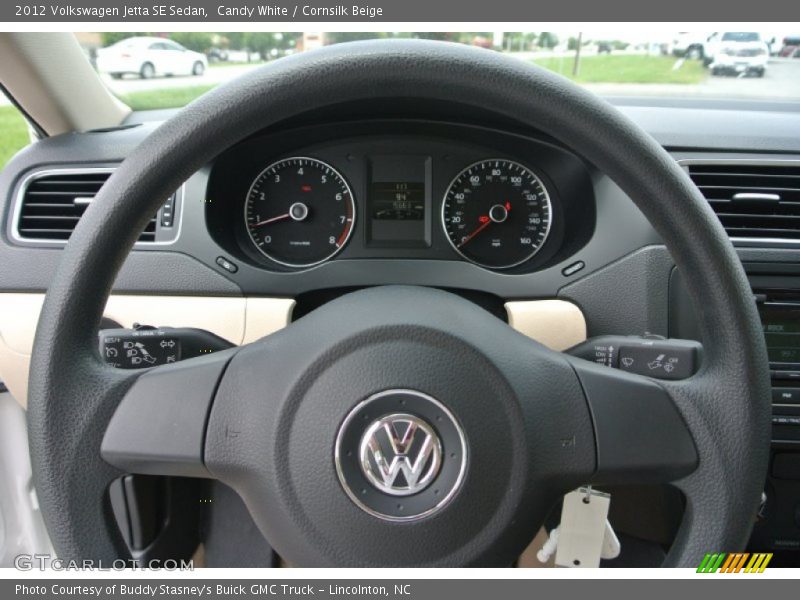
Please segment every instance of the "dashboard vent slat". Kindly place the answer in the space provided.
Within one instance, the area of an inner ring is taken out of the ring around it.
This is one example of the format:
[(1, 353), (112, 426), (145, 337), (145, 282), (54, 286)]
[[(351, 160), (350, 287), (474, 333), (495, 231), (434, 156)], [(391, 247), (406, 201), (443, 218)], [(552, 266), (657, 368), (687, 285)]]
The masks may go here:
[[(16, 232), (20, 239), (34, 241), (67, 241), (81, 217), (93, 199), (111, 175), (110, 171), (87, 172), (77, 171), (44, 173), (32, 177), (22, 191), (16, 224)], [(156, 242), (158, 215), (154, 215), (139, 238), (138, 242)]]
[(689, 175), (717, 215), (728, 234), (735, 239), (787, 240), (800, 241), (800, 164), (774, 165), (737, 163), (733, 164), (688, 164)]

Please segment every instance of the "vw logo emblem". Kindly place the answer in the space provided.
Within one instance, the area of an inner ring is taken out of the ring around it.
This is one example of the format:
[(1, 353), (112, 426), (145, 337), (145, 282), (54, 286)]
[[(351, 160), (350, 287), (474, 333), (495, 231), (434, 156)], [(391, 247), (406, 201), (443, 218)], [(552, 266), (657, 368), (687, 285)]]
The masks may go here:
[(362, 470), (371, 484), (381, 491), (394, 496), (405, 496), (417, 493), (425, 488), (438, 473), (442, 458), (442, 446), (438, 435), (428, 423), (418, 417), (408, 414), (398, 413), (382, 417), (376, 420), (367, 428), (362, 437), (359, 452)]
[(392, 521), (412, 521), (426, 517), (444, 508), (455, 496), (464, 480), (467, 467), (467, 449), (465, 436), (458, 421), (444, 404), (424, 393), (406, 389), (394, 389), (376, 393), (353, 407), (340, 426), (335, 440), (334, 459), (337, 475), (347, 497), (357, 506), (374, 517)]

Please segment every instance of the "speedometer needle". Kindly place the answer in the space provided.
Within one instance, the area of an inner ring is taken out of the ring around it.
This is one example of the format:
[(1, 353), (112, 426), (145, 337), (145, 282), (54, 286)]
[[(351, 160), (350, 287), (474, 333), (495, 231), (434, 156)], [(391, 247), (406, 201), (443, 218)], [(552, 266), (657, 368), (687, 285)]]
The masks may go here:
[(483, 222), (481, 225), (466, 237), (465, 237), (457, 247), (459, 248), (463, 246), (473, 239), (477, 235), (485, 228), (493, 222), (488, 216), (483, 216), (478, 219)]
[(275, 222), (289, 218), (291, 214), (288, 213), (280, 215), (267, 219), (263, 220), (253, 225), (255, 227)]

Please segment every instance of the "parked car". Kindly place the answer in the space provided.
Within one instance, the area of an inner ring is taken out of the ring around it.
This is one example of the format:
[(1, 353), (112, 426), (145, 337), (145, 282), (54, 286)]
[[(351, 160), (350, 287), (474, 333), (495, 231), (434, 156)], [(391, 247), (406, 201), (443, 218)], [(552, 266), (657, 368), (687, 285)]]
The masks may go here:
[(207, 53), (207, 57), (210, 62), (225, 62), (229, 60), (228, 51), (222, 48), (211, 48)]
[(171, 40), (157, 37), (131, 37), (123, 40), (109, 47), (98, 50), (97, 59), (97, 69), (102, 73), (106, 73), (117, 79), (126, 74), (135, 74), (144, 80), (160, 75), (188, 75), (201, 76), (207, 68), (208, 61), (205, 55), (190, 50)]
[(800, 58), (800, 35), (793, 35), (791, 36), (787, 36), (783, 38), (783, 44), (779, 52), (779, 57), (792, 58)]
[(758, 77), (763, 77), (766, 71), (770, 55), (768, 46), (759, 33), (755, 32), (720, 32), (712, 35), (705, 46), (705, 61), (710, 68), (712, 75), (722, 75), (726, 74), (739, 75), (754, 75)]
[(608, 42), (599, 42), (597, 45), (597, 50), (598, 54), (611, 54), (612, 50), (612, 45)]
[(679, 57), (685, 57), (691, 59), (703, 59), (705, 55), (705, 47), (708, 37), (708, 33), (688, 32), (679, 32), (672, 41), (671, 50), (673, 55)]

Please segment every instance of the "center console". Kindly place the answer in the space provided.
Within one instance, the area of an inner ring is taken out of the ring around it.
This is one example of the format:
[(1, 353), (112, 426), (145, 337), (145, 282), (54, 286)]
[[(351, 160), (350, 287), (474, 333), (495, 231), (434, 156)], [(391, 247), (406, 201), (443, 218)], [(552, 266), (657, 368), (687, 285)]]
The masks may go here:
[[(757, 270), (749, 269), (748, 275), (764, 331), (772, 382), (772, 444), (769, 469), (763, 499), (751, 540), (752, 549), (765, 551), (800, 550), (800, 277), (793, 264), (776, 264), (765, 267), (762, 263)], [(670, 337), (701, 340), (690, 301), (679, 275), (675, 270), (670, 282), (669, 331)]]

